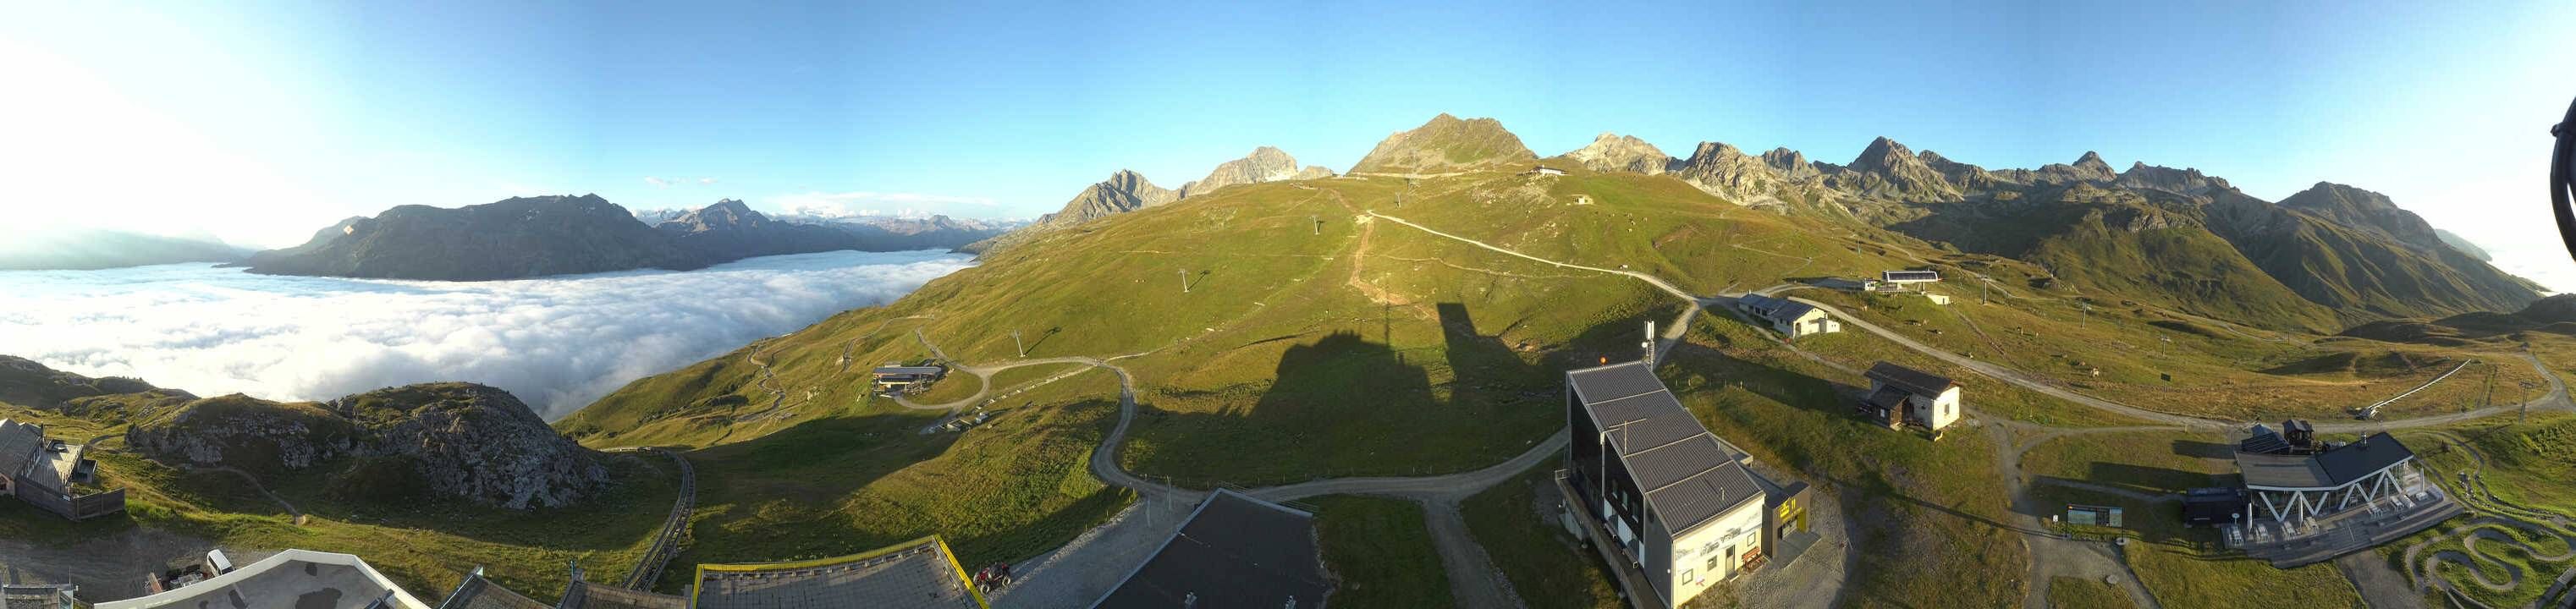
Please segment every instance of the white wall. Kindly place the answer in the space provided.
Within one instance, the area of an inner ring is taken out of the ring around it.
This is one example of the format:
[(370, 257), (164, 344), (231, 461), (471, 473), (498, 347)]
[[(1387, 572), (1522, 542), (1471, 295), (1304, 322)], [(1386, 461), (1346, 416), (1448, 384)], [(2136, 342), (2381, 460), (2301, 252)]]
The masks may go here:
[[(1762, 547), (1765, 501), (1758, 499), (1741, 503), (1712, 522), (1686, 533), (1673, 544), (1673, 571), (1669, 574), (1674, 605), (1682, 605), (1735, 574), (1743, 553)], [(1718, 558), (1719, 566), (1712, 570), (1708, 564), (1712, 557)], [(1729, 545), (1734, 545), (1733, 554), (1726, 554)]]

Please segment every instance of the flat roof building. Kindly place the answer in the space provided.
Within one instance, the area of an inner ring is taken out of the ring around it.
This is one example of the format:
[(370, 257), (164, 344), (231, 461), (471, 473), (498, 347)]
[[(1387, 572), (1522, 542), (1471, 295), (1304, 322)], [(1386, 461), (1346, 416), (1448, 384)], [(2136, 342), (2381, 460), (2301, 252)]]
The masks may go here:
[(1736, 300), (1736, 306), (1755, 318), (1771, 325), (1774, 330), (1793, 338), (1814, 334), (1837, 332), (1841, 329), (1839, 322), (1816, 307), (1805, 303), (1758, 294), (1749, 294)]
[(947, 370), (944, 366), (890, 366), (878, 367), (872, 370), (873, 385), (878, 391), (901, 390), (906, 389), (918, 384), (934, 382), (942, 378)]
[(1652, 606), (1677, 607), (1718, 583), (1748, 571), (1765, 554), (1766, 492), (1735, 454), (1691, 415), (1643, 362), (1633, 362), (1567, 372), (1567, 414), (1573, 438), (1569, 446), (1567, 482), (1576, 495), (1569, 498), (1625, 560), (1643, 573), (1649, 591), (1630, 590), (1631, 595), (1654, 599)]
[(201, 607), (292, 607), (299, 609), (432, 609), (430, 605), (415, 598), (355, 555), (288, 549), (267, 558), (188, 586), (142, 597), (96, 604), (96, 609), (197, 609)]
[(1180, 529), (1117, 586), (1090, 606), (1096, 609), (1158, 609), (1182, 607), (1254, 607), (1284, 609), (1322, 608), (1333, 587), (1325, 572), (1313, 523), (1314, 514), (1221, 488), (1204, 499)]
[(699, 564), (688, 605), (696, 609), (760, 609), (853, 607), (986, 609), (987, 604), (943, 541), (934, 535), (855, 555), (814, 560), (755, 564)]

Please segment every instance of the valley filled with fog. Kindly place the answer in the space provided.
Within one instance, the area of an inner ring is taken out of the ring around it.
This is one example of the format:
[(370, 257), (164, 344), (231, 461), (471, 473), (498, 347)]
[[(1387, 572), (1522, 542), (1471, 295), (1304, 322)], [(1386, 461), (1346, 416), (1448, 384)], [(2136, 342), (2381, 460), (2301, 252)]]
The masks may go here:
[(727, 352), (757, 338), (792, 331), (844, 310), (889, 302), (933, 279), (974, 264), (970, 256), (927, 250), (880, 253), (846, 251), (754, 258), (688, 272), (649, 270), (489, 282), (396, 281), (259, 275), (198, 263), (87, 271), (0, 271), (0, 351), (80, 374), (129, 376), (206, 396), (238, 392), (276, 400), (322, 400), (383, 387), (434, 381), (465, 381), (491, 385), (514, 393), (550, 421), (569, 413), (628, 382)]

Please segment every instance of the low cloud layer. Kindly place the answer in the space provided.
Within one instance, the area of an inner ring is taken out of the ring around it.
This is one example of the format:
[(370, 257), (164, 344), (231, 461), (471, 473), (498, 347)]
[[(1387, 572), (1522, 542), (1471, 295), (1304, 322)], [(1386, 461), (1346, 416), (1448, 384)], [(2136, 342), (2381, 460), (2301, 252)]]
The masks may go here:
[(757, 338), (796, 330), (839, 311), (891, 301), (929, 280), (972, 265), (967, 257), (933, 252), (832, 252), (752, 259), (691, 272), (641, 271), (530, 280), (458, 283), (262, 276), (194, 264), (79, 272), (0, 272), (0, 351), (82, 374), (130, 376), (207, 396), (238, 392), (278, 400), (322, 400), (388, 386), (435, 381), (471, 381), (508, 389), (552, 421), (633, 380), (727, 352)]

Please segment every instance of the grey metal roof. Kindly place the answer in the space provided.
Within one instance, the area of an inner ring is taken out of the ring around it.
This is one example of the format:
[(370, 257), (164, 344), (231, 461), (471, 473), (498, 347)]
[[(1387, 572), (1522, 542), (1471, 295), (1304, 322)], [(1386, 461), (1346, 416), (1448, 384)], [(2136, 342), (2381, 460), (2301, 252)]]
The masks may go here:
[(1674, 535), (1694, 528), (1745, 502), (1762, 500), (1762, 488), (1734, 455), (1691, 414), (1678, 401), (1644, 363), (1633, 362), (1568, 372), (1569, 383), (1583, 406), (1645, 494), (1647, 505)]
[(21, 477), (31, 464), (38, 462), (45, 439), (40, 427), (33, 424), (0, 419), (0, 474), (15, 479)]
[(437, 609), (555, 609), (554, 606), (539, 602), (502, 587), (483, 577), (478, 569), (466, 576), (455, 591), (439, 605)]
[(2415, 454), (2395, 438), (2384, 432), (2365, 437), (2362, 441), (2307, 456), (2239, 452), (2236, 460), (2248, 486), (2312, 489), (2340, 487), (2391, 466), (2414, 458)]
[(1866, 377), (1918, 395), (1931, 396), (1939, 394), (1956, 385), (1951, 379), (1888, 362), (1881, 361), (1875, 364), (1865, 373)]
[(936, 366), (888, 366), (875, 368), (873, 372), (878, 375), (937, 375), (944, 372), (944, 368)]
[(567, 588), (567, 596), (555, 609), (688, 609), (688, 603), (686, 598), (625, 589), (592, 582), (575, 582)]
[(2317, 461), (2328, 477), (2338, 485), (2354, 481), (2388, 467), (2416, 457), (2412, 450), (2388, 434), (2384, 432), (2364, 437), (2361, 441), (2317, 454)]
[(2290, 488), (2323, 488), (2335, 486), (2327, 482), (2328, 476), (2311, 456), (2239, 452), (2235, 459), (2246, 483), (2251, 486)]
[(1178, 532), (1122, 582), (1091, 606), (1095, 608), (1173, 608), (1190, 606), (1193, 598), (1197, 607), (1244, 607), (1311, 609), (1322, 607), (1333, 586), (1322, 565), (1312, 514), (1220, 488), (1204, 500)]
[(1758, 317), (1777, 323), (1793, 323), (1799, 318), (1816, 309), (1811, 305), (1794, 301), (1757, 294), (1749, 294), (1737, 299), (1738, 306)]

